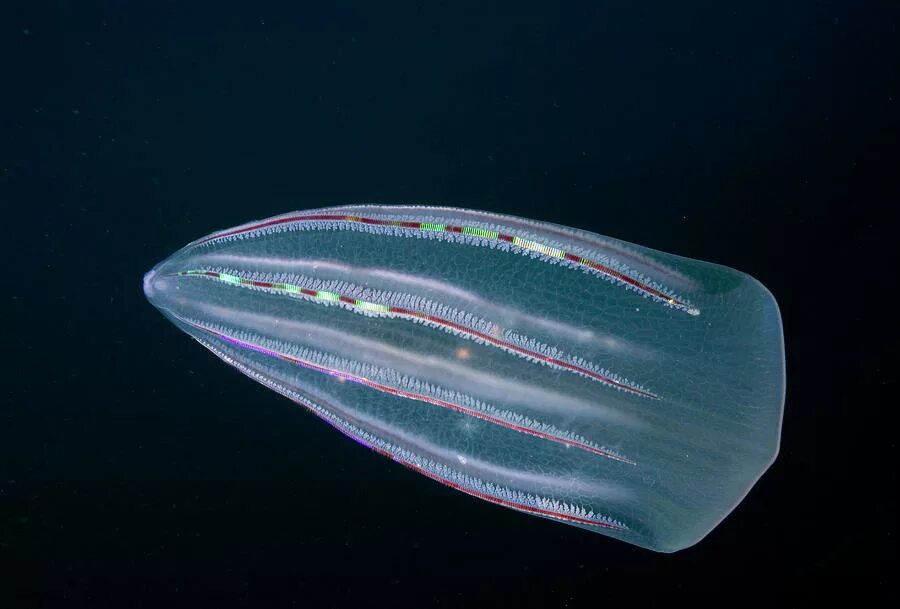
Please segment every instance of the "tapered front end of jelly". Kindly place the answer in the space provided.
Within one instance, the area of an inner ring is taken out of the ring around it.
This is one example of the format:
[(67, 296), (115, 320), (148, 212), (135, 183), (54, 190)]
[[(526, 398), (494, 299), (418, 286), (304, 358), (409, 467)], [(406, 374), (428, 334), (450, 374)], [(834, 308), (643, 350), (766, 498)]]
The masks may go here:
[(180, 315), (185, 313), (189, 306), (182, 292), (183, 283), (180, 279), (179, 272), (180, 268), (176, 255), (156, 265), (143, 276), (143, 291), (147, 300), (168, 318), (178, 325), (177, 321)]

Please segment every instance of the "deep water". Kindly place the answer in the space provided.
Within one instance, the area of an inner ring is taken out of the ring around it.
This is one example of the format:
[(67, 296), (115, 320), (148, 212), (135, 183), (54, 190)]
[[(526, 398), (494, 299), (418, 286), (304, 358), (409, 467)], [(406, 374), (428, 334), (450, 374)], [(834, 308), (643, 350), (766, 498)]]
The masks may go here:
[[(896, 443), (892, 417), (897, 370), (886, 362), (896, 324), (895, 220), (898, 69), (896, 4), (800, 1), (794, 2), (572, 2), (460, 3), (4, 2), (0, 10), (0, 200), (3, 222), (4, 396), (0, 418), (0, 607), (151, 607), (180, 605), (465, 607), (692, 606), (810, 606), (849, 590), (864, 607), (896, 601)], [(231, 370), (164, 320), (143, 297), (141, 276), (157, 262), (202, 234), (278, 213), (344, 203), (437, 204), (490, 210), (578, 227), (657, 249), (735, 267), (761, 280), (779, 301), (785, 328), (788, 386), (780, 457), (740, 506), (699, 545), (674, 555), (663, 555), (484, 503), (436, 484), (348, 440), (293, 404)]]

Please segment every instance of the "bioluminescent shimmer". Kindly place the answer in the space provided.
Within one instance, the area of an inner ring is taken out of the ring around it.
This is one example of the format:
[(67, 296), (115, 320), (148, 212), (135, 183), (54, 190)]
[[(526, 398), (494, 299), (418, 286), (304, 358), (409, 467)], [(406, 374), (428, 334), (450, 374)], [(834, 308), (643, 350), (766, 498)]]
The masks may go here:
[[(773, 461), (778, 451), (785, 384), (784, 353), (780, 315), (774, 297), (754, 278), (727, 267), (668, 254), (596, 234), (542, 222), (463, 209), (416, 207), (349, 206), (292, 213), (218, 232), (191, 243), (159, 264), (144, 277), (144, 293), (163, 315), (230, 366), (303, 407), (360, 444), (450, 488), (517, 511), (568, 524), (658, 551), (671, 552), (697, 543), (730, 513)], [(332, 501), (311, 487), (310, 500)]]

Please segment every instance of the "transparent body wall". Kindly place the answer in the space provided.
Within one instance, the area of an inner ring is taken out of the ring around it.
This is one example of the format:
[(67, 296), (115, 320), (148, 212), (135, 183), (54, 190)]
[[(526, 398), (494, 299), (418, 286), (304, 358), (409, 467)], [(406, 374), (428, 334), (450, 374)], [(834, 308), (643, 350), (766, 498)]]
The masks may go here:
[(603, 534), (658, 551), (673, 552), (698, 542), (739, 503), (777, 455), (785, 389), (783, 340), (779, 311), (773, 296), (753, 277), (723, 266), (667, 254), (584, 231), (519, 218), (448, 208), (353, 206), (295, 212), (216, 233), (190, 244), (157, 266), (143, 279), (146, 296), (165, 316), (217, 356), (250, 377), (302, 405), (346, 435), (438, 482), (495, 504)]

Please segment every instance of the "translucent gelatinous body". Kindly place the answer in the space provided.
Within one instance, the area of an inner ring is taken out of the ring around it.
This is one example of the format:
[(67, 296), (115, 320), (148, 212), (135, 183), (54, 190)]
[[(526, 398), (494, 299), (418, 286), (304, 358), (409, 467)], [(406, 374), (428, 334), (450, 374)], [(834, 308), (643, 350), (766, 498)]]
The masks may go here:
[(414, 207), (350, 206), (297, 212), (215, 233), (190, 244), (145, 275), (144, 293), (173, 323), (241, 372), (299, 403), (347, 435), (433, 479), (474, 496), (518, 510), (577, 526), (658, 551), (673, 551), (695, 544), (735, 507), (777, 455), (785, 384), (782, 330), (778, 308), (771, 294), (756, 280), (730, 268), (671, 255), (583, 231), (540, 222), (461, 209)]

